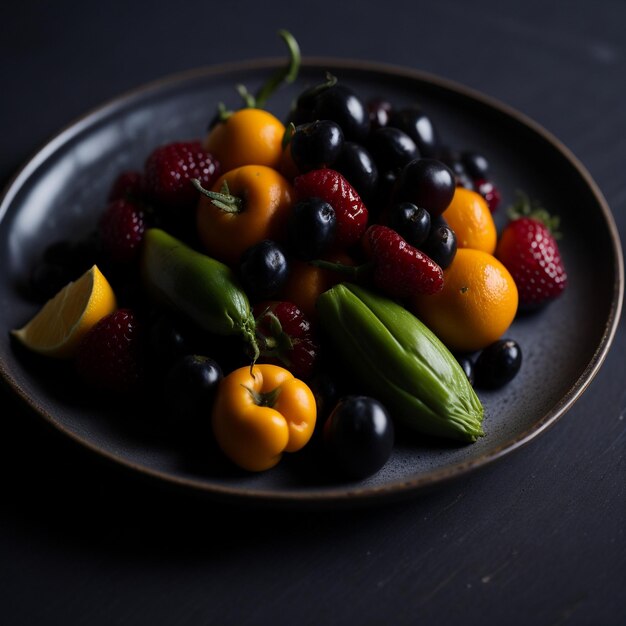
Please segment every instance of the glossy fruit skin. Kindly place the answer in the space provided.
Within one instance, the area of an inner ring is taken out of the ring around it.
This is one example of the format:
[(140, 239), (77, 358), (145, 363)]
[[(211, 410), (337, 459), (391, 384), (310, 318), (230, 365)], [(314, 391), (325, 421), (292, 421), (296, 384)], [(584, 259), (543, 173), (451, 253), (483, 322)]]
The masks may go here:
[(425, 241), (421, 244), (420, 249), (444, 270), (448, 268), (453, 262), (457, 252), (457, 238), (453, 229), (444, 220), (441, 216), (433, 221), (430, 231)]
[(429, 158), (434, 158), (439, 150), (440, 142), (436, 128), (430, 118), (418, 107), (408, 107), (402, 109), (396, 110), (391, 113), (388, 125), (396, 127), (408, 134), (414, 141), (422, 157)]
[(344, 176), (353, 187), (369, 208), (369, 203), (373, 197), (378, 183), (378, 169), (372, 156), (367, 149), (360, 144), (346, 141), (341, 152), (334, 164), (333, 168)]
[(337, 123), (343, 131), (345, 138), (350, 141), (363, 142), (369, 131), (370, 123), (368, 110), (362, 101), (352, 89), (342, 84), (336, 84), (323, 90), (316, 96), (313, 111), (313, 119), (331, 120)]
[(489, 208), (483, 197), (474, 191), (461, 187), (457, 187), (451, 202), (442, 215), (456, 236), (458, 248), (469, 248), (481, 250), (490, 254), (494, 254), (497, 241), (497, 230)]
[(210, 421), (212, 407), (219, 383), (223, 377), (223, 373), (219, 364), (208, 356), (190, 354), (182, 357), (175, 361), (165, 377), (164, 386), (165, 397), (173, 420), (183, 424), (197, 424)]
[(212, 425), (217, 443), (228, 458), (241, 467), (250, 471), (263, 471), (276, 465), (281, 459), (283, 452), (296, 452), (306, 445), (313, 434), (316, 421), (316, 403), (312, 392), (304, 382), (296, 378), (286, 369), (270, 364), (260, 364), (253, 367), (247, 366), (232, 372), (222, 380), (219, 386), (212, 413)]
[(389, 224), (391, 228), (397, 232), (411, 245), (415, 247), (420, 247), (428, 237), (431, 229), (431, 220), (430, 215), (425, 209), (417, 207), (414, 203), (402, 202), (392, 206), (389, 212)]
[(453, 264), (444, 272), (444, 285), (440, 292), (431, 296), (415, 295), (408, 306), (439, 338), (452, 351), (461, 353), (477, 351), (496, 341), (506, 332), (516, 315), (518, 303), (518, 291), (511, 275), (503, 264), (494, 257), (482, 251), (463, 248), (457, 250)]
[(311, 170), (332, 166), (338, 157), (343, 147), (344, 139), (342, 130), (338, 124), (329, 120), (316, 120), (316, 121), (301, 125), (296, 128), (291, 140), (291, 156), (300, 173), (305, 173)]
[(441, 215), (449, 205), (455, 193), (456, 183), (453, 172), (443, 163), (433, 159), (424, 158), (413, 160), (404, 167), (399, 176), (394, 196), (395, 202), (407, 201), (425, 209), (431, 214), (431, 218)]
[(261, 165), (246, 165), (229, 171), (217, 180), (212, 190), (220, 193), (226, 181), (231, 195), (242, 199), (241, 210), (234, 213), (227, 213), (213, 204), (212, 200), (204, 195), (200, 197), (196, 213), (198, 235), (208, 254), (213, 257), (232, 266), (236, 266), (247, 249), (264, 239), (279, 241), (283, 240), (286, 233), (288, 219), (293, 201), (293, 187), (282, 175), (272, 168)]
[(337, 221), (335, 211), (329, 203), (319, 198), (314, 197), (299, 201), (293, 206), (288, 227), (288, 237), (289, 245), (294, 255), (303, 260), (310, 260), (320, 258), (329, 248), (334, 240), (337, 227)]
[(415, 143), (411, 137), (403, 131), (397, 128), (387, 126), (373, 131), (369, 135), (367, 143), (368, 148), (374, 159), (379, 169), (400, 170), (411, 161), (419, 157), (418, 149)]
[(137, 259), (147, 226), (145, 214), (141, 208), (131, 201), (124, 199), (112, 201), (106, 208), (99, 221), (98, 232), (103, 252), (107, 258), (115, 263), (127, 264)]
[(373, 130), (387, 126), (388, 124), (393, 107), (389, 101), (382, 99), (373, 99), (368, 101), (366, 105), (368, 110), (370, 122), (370, 130)]
[(76, 369), (80, 377), (91, 386), (100, 390), (121, 393), (129, 392), (138, 386), (142, 378), (143, 371), (142, 358), (142, 325), (132, 309), (120, 309), (103, 318), (84, 336), (79, 345), (76, 355)]
[(267, 111), (256, 108), (245, 108), (235, 112), (224, 121), (218, 123), (210, 130), (203, 144), (204, 149), (213, 155), (220, 161), (222, 173), (247, 165), (261, 165), (275, 169), (279, 169), (282, 153), (282, 142), (286, 127), (277, 118)]
[(254, 322), (248, 298), (233, 270), (224, 264), (199, 252), (160, 229), (152, 229), (146, 231), (140, 264), (142, 284), (147, 294), (174, 314), (179, 314), (204, 331), (223, 336), (241, 336), (253, 349), (256, 345), (254, 334)]
[(557, 298), (566, 287), (568, 278), (560, 254), (557, 242), (548, 229), (541, 221), (530, 217), (522, 217), (512, 221), (505, 227), (497, 246), (496, 255), (511, 273), (519, 291), (520, 306), (528, 310), (542, 306)]
[(501, 196), (499, 190), (492, 181), (484, 179), (476, 179), (473, 183), (474, 188), (485, 200), (489, 208), (492, 213), (496, 211), (501, 201)]
[(518, 373), (522, 364), (522, 353), (521, 348), (517, 342), (511, 339), (501, 339), (486, 347), (479, 355), (475, 364), (476, 386), (487, 389), (495, 389), (500, 388), (512, 381)]
[(394, 443), (394, 427), (388, 411), (378, 400), (365, 396), (346, 396), (339, 401), (324, 424), (324, 433), (326, 445), (336, 465), (343, 475), (358, 480), (373, 475), (383, 467), (390, 457)]
[(328, 202), (334, 209), (337, 223), (336, 232), (332, 249), (345, 250), (357, 243), (365, 232), (368, 220), (368, 210), (353, 186), (337, 171), (330, 169), (319, 169), (297, 177), (294, 181), (294, 186), (296, 201), (305, 200), (309, 198), (316, 197)]
[(172, 209), (194, 208), (198, 199), (198, 193), (189, 181), (193, 178), (198, 178), (207, 189), (211, 187), (220, 174), (221, 170), (221, 165), (213, 155), (203, 148), (200, 142), (175, 142), (157, 148), (151, 153), (146, 161), (144, 169), (144, 179), (146, 196), (159, 205)]
[(314, 336), (311, 324), (302, 311), (294, 303), (282, 301), (266, 301), (256, 304), (253, 310), (256, 321), (256, 331), (261, 353), (258, 362), (275, 364), (286, 368), (296, 377), (305, 380), (310, 379), (315, 372), (320, 350), (318, 342)]
[(373, 225), (368, 230), (365, 236), (368, 241), (374, 263), (373, 283), (382, 291), (389, 296), (400, 298), (408, 297), (417, 293), (426, 294), (435, 294), (443, 288), (443, 271), (431, 258), (419, 250), (407, 244), (405, 240), (391, 228), (381, 225)]
[(488, 179), (490, 166), (488, 160), (483, 155), (476, 152), (468, 151), (463, 151), (460, 155), (460, 159), (468, 175), (473, 179)]
[(287, 122), (292, 123), (296, 126), (315, 121), (314, 110), (317, 98), (320, 92), (336, 83), (336, 78), (332, 77), (332, 79), (323, 84), (310, 86), (303, 90), (297, 97), (293, 107), (289, 113)]
[(239, 274), (242, 285), (248, 296), (253, 300), (257, 300), (270, 298), (277, 294), (286, 282), (289, 270), (287, 257), (281, 246), (271, 240), (265, 239), (254, 245), (244, 252), (239, 267)]
[[(317, 319), (316, 303), (319, 295), (344, 279), (339, 272), (317, 267), (307, 262), (292, 258), (290, 262), (290, 272), (286, 283), (279, 295), (279, 299), (295, 303), (311, 322)], [(342, 263), (348, 265), (354, 265), (354, 261), (343, 252), (324, 256), (326, 260)]]

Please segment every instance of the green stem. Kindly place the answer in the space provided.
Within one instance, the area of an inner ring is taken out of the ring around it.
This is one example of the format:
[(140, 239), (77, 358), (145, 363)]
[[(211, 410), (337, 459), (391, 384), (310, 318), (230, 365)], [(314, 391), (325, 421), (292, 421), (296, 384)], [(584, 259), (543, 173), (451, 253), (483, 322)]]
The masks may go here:
[(243, 198), (230, 194), (229, 188), (227, 183), (225, 180), (223, 183), (221, 192), (216, 192), (205, 189), (198, 179), (191, 179), (191, 182), (198, 191), (209, 198), (213, 205), (225, 212), (232, 213), (240, 213), (243, 209)]
[(287, 31), (282, 29), (277, 32), (288, 47), (289, 55), (289, 60), (285, 67), (282, 68), (278, 71), (264, 84), (261, 87), (254, 97), (255, 101), (254, 107), (262, 108), (270, 97), (283, 82), (289, 84), (293, 83), (296, 79), (298, 75), (301, 62), (301, 55), (298, 43), (294, 37)]
[(514, 204), (508, 208), (507, 213), (510, 220), (514, 220), (523, 217), (529, 217), (539, 221), (544, 224), (556, 240), (562, 236), (559, 231), (560, 221), (559, 216), (553, 216), (537, 202), (530, 199), (528, 195), (521, 190), (517, 190), (516, 193), (517, 198)]
[(253, 401), (257, 406), (273, 407), (276, 403), (278, 397), (280, 393), (281, 389), (282, 388), (278, 387), (271, 391), (266, 393), (261, 393), (245, 385), (241, 385), (251, 394)]
[(258, 344), (255, 330), (256, 324), (252, 315), (247, 319), (244, 323), (241, 329), (241, 332), (245, 340), (250, 346), (253, 352), (252, 359), (250, 365), (250, 372), (253, 376), (253, 368), (257, 361), (260, 355), (260, 349)]

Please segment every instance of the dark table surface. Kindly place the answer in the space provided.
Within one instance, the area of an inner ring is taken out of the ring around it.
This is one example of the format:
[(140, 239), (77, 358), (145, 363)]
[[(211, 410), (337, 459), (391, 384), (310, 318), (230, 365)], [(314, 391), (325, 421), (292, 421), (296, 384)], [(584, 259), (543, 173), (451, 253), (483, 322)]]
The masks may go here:
[[(535, 441), (505, 459), (463, 479), (401, 503), (353, 511), (306, 513), (233, 509), (155, 484), (98, 460), (27, 412), (5, 388), (0, 391), (2, 430), (0, 442), (0, 622), (4, 624), (254, 624), (277, 623), (336, 624), (626, 624), (626, 500), (624, 354), (626, 334), (621, 324), (612, 348), (599, 374), (567, 415)], [(626, 6), (621, 0), (596, 2), (528, 0), (524, 3), (448, 0), (409, 3), (364, 1), (328, 6), (233, 1), (229, 3), (76, 2), (6, 2), (0, 10), (0, 67), (2, 75), (0, 177), (6, 181), (45, 139), (85, 111), (137, 85), (173, 72), (214, 63), (283, 54), (274, 32), (284, 26), (296, 35), (305, 54), (375, 60), (424, 70), (466, 84), (517, 108), (551, 131), (577, 155), (603, 191), (622, 233), (626, 232), (626, 46), (623, 35)]]

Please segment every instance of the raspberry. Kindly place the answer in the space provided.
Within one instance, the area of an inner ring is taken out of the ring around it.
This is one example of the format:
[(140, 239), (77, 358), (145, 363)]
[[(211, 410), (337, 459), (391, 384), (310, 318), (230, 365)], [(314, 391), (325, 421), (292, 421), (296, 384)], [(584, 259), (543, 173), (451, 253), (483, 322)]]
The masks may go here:
[(110, 260), (117, 263), (131, 263), (136, 258), (140, 248), (146, 228), (144, 212), (129, 200), (120, 199), (110, 203), (100, 219), (98, 232), (103, 251)]
[(82, 379), (90, 385), (98, 389), (116, 392), (128, 392), (137, 386), (142, 377), (141, 354), (141, 326), (134, 312), (130, 309), (120, 309), (102, 318), (85, 336), (79, 345), (76, 357), (77, 370)]
[(160, 205), (172, 208), (193, 208), (198, 200), (198, 192), (190, 182), (190, 179), (198, 178), (205, 189), (210, 189), (218, 178), (221, 170), (219, 162), (197, 142), (180, 142), (168, 144), (155, 149), (148, 158), (145, 165), (145, 184), (147, 196)]

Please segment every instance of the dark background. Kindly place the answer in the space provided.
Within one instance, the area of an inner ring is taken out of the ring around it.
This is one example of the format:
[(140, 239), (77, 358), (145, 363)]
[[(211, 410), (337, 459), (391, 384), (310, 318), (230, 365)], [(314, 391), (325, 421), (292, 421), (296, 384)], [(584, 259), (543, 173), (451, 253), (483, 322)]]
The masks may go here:
[[(342, 513), (292, 513), (233, 509), (161, 487), (98, 461), (24, 410), (6, 390), (0, 391), (0, 621), (4, 624), (373, 624), (626, 624), (626, 505), (624, 352), (626, 335), (621, 324), (612, 351), (590, 388), (562, 420), (530, 445), (469, 477), (403, 503)], [(494, 0), (421, 2), (369, 1), (309, 5), (234, 1), (219, 3), (201, 2), (5, 2), (0, 10), (0, 177), (4, 182), (51, 135), (94, 106), (146, 81), (193, 67), (284, 53), (274, 31), (284, 26), (297, 36), (304, 54), (376, 60), (426, 70), (483, 91), (528, 114), (562, 140), (587, 167), (605, 195), (622, 233), (626, 232), (626, 46), (623, 35), (626, 6), (621, 0), (596, 2), (528, 0), (521, 4)]]

